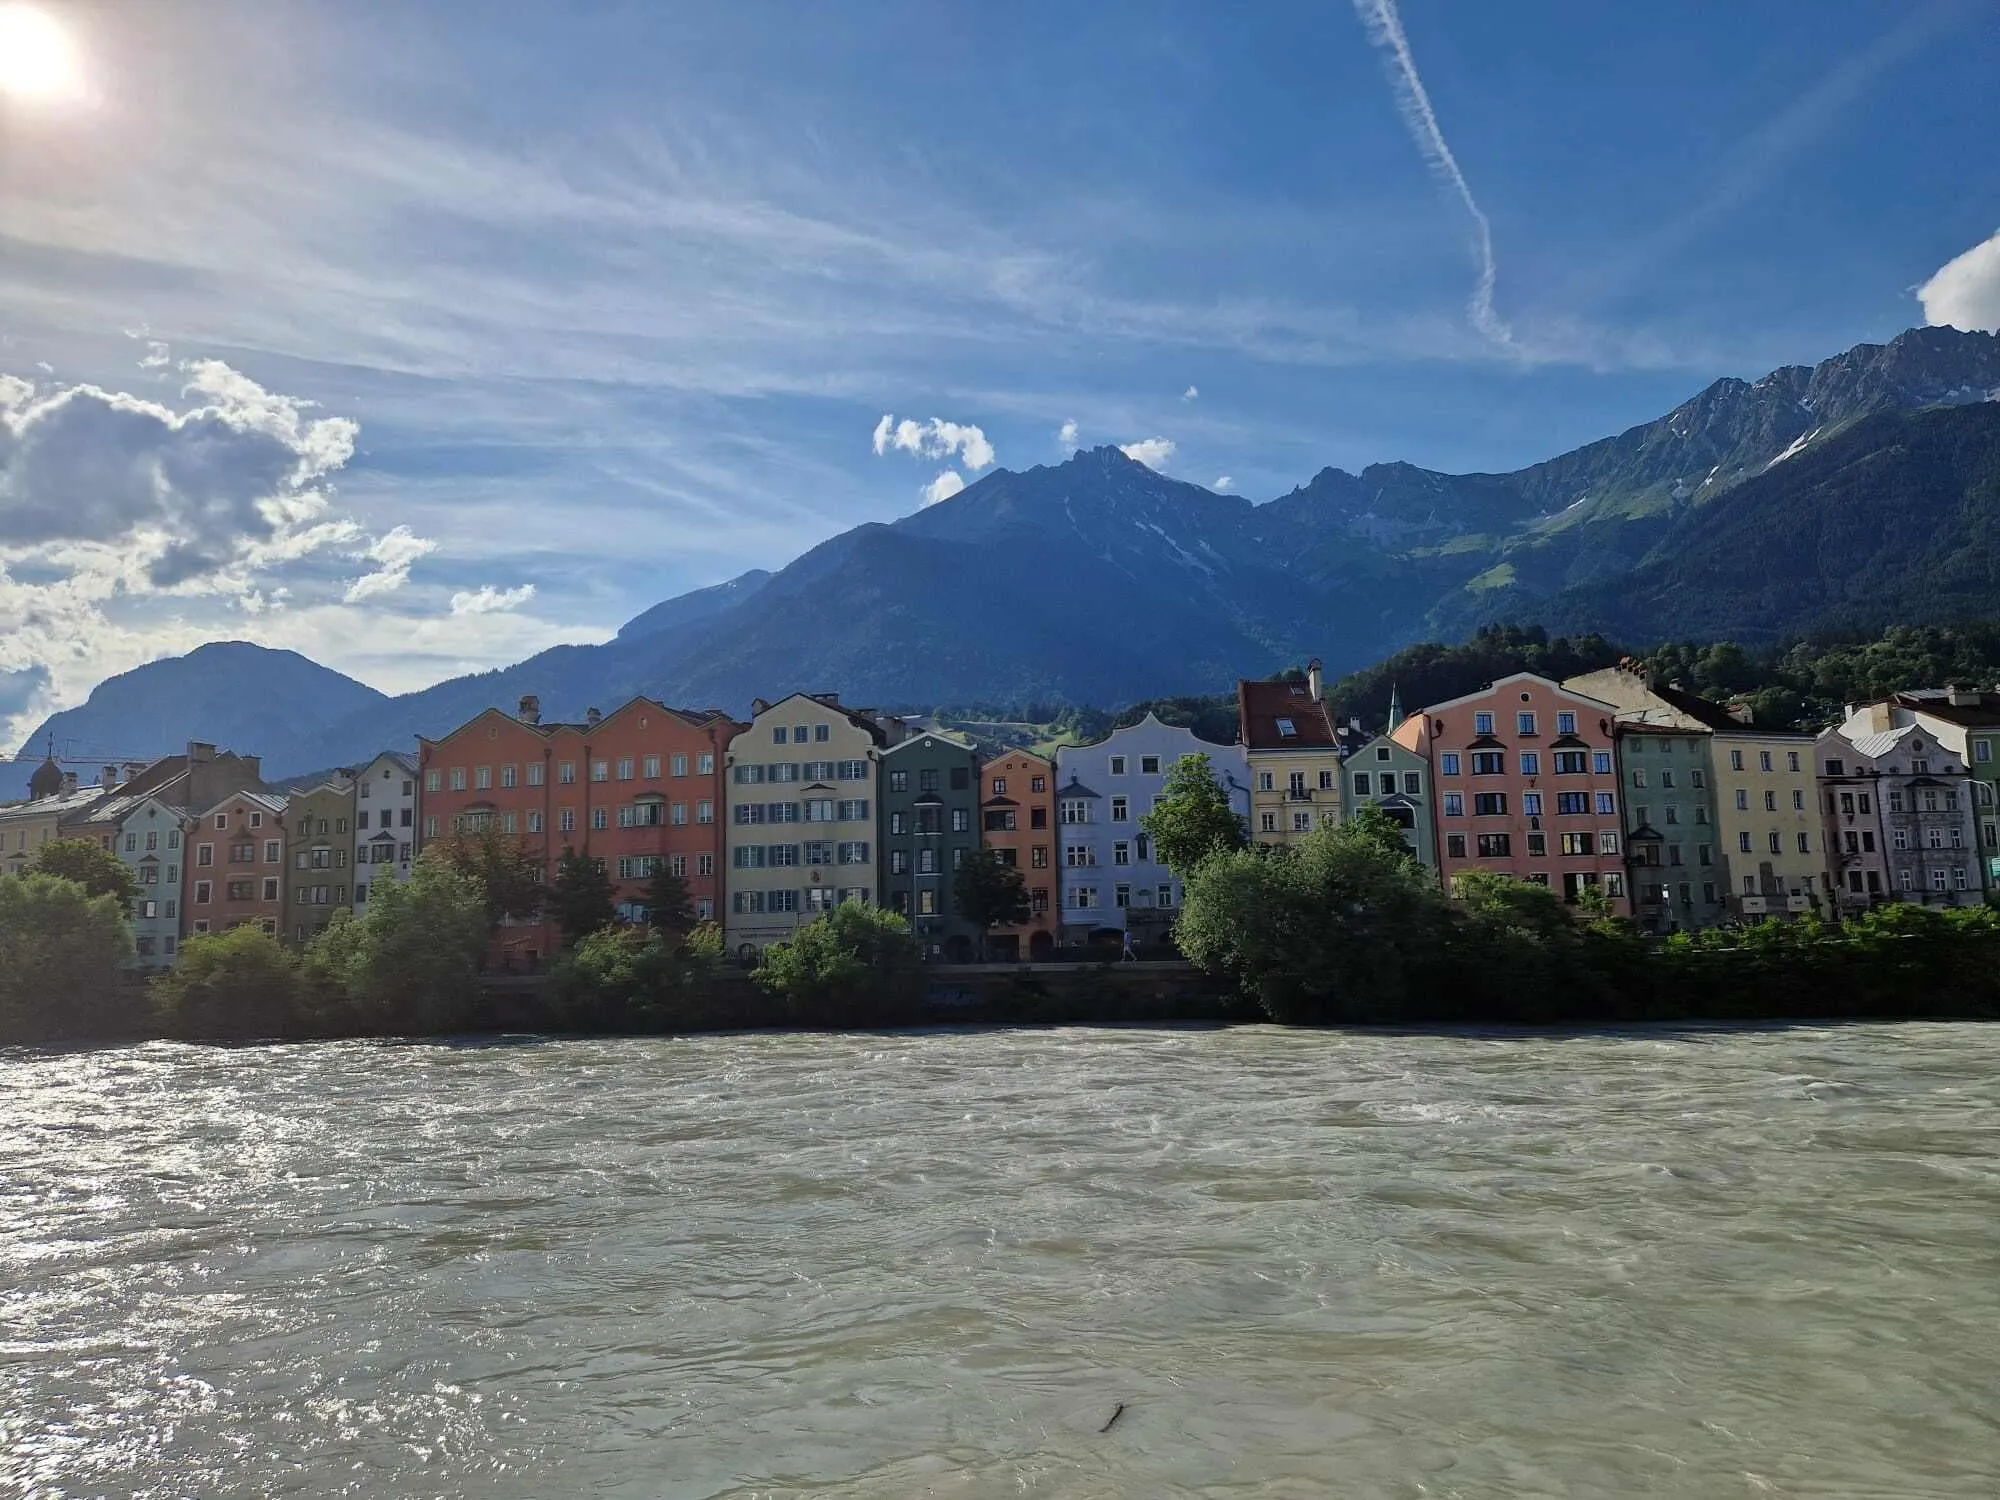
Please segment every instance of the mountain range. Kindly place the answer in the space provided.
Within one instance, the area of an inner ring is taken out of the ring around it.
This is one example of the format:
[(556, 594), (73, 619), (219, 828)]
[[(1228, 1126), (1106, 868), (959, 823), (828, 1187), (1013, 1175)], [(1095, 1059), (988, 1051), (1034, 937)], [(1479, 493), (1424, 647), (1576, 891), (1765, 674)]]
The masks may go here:
[(998, 471), (910, 517), (842, 532), (773, 573), (761, 570), (655, 604), (602, 645), (558, 647), (513, 666), (390, 698), (293, 655), (230, 642), (124, 673), (35, 731), (24, 752), (52, 737), (73, 754), (167, 752), (193, 736), (260, 753), (274, 774), (344, 763), (447, 731), (485, 707), (538, 693), (548, 716), (569, 718), (642, 692), (675, 704), (745, 710), (752, 697), (826, 688), (884, 708), (1051, 700), (1109, 705), (1172, 692), (1207, 691), (1317, 655), (1336, 673), (1423, 638), (1461, 638), (1484, 621), (1539, 620), (1553, 628), (1600, 630), (1634, 646), (1669, 638), (1768, 640), (1803, 632), (2000, 613), (2000, 555), (1988, 539), (2000, 521), (2000, 336), (1930, 326), (1752, 382), (1723, 378), (1661, 418), (1514, 473), (1452, 475), (1392, 462), (1351, 474), (1334, 468), (1264, 504), (1172, 479), (1106, 447), (1024, 472)]

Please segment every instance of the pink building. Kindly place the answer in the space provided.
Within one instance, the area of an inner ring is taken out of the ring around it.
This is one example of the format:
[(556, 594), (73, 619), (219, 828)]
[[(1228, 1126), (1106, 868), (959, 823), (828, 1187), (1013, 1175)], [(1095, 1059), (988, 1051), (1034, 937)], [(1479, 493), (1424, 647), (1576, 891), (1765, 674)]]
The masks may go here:
[(1497, 681), (1484, 690), (1413, 713), (1392, 732), (1392, 740), (1429, 761), (1435, 791), (1438, 865), (1448, 890), (1458, 873), (1486, 870), (1553, 887), (1571, 904), (1590, 888), (1604, 893), (1621, 913), (1630, 912), (1612, 706), (1534, 674), (1522, 673)]

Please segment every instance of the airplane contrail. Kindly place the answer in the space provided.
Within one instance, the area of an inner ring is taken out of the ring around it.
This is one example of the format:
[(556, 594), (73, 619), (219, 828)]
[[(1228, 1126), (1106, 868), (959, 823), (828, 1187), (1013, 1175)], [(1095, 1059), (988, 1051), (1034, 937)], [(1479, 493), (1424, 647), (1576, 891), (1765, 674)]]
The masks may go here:
[(1396, 0), (1352, 0), (1373, 41), (1389, 53), (1394, 63), (1392, 75), (1404, 119), (1422, 155), (1459, 199), (1475, 225), (1478, 278), (1469, 306), (1469, 318), (1480, 332), (1497, 343), (1512, 344), (1512, 331), (1494, 309), (1497, 268), (1490, 222), (1478, 204), (1461, 169), (1440, 128), (1431, 100), (1419, 75), (1400, 18)]

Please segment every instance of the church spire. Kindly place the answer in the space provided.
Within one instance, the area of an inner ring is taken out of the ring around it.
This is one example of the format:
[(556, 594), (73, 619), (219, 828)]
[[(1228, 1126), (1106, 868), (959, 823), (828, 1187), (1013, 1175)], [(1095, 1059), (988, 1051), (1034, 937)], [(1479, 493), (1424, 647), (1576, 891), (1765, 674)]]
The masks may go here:
[(1403, 715), (1401, 710), (1399, 688), (1393, 681), (1389, 709), (1389, 719), (1387, 732), (1392, 733), (1402, 723)]

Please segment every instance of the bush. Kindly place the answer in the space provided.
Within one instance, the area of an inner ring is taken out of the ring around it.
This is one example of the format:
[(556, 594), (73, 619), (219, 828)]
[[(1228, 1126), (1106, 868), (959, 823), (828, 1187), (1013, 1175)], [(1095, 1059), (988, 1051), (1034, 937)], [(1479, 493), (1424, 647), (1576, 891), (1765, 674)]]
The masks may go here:
[(882, 908), (850, 901), (801, 928), (792, 941), (772, 946), (753, 975), (757, 983), (786, 1000), (790, 1020), (810, 1024), (851, 1024), (895, 1016), (908, 1001), (921, 972), (921, 949), (903, 918)]
[(134, 951), (116, 895), (92, 895), (74, 881), (40, 873), (0, 878), (0, 1041), (32, 1042), (139, 1034), (150, 1030), (151, 1018), (140, 991), (120, 973)]
[(675, 944), (656, 926), (606, 927), (585, 937), (553, 964), (546, 985), (555, 1024), (572, 1029), (621, 1032), (672, 1029), (694, 990), (720, 963), (723, 945), (721, 931), (714, 923), (698, 926), (685, 944)]
[(478, 965), (487, 941), (488, 896), (480, 883), (448, 860), (421, 855), (407, 880), (380, 880), (372, 886), (365, 916), (335, 919), (310, 944), (303, 962), (313, 1005), (338, 1029), (387, 1034), (434, 1034), (464, 1027), (475, 1015), (479, 993)]
[(153, 997), (169, 1033), (189, 1039), (243, 1039), (294, 1036), (308, 1030), (299, 962), (292, 952), (257, 927), (245, 925), (223, 933), (192, 935), (182, 947), (177, 965), (153, 980)]

